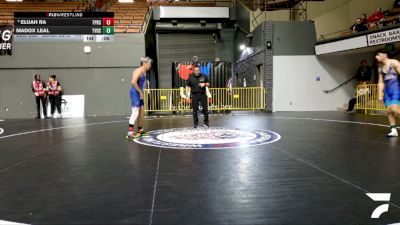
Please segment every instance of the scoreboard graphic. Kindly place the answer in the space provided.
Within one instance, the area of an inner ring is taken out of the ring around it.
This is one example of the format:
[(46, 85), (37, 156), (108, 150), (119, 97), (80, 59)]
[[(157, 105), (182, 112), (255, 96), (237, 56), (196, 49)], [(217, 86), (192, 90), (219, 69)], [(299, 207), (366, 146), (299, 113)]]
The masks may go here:
[(14, 12), (14, 23), (15, 27), (14, 34), (14, 41), (19, 42), (69, 41), (98, 42), (114, 42), (114, 12)]

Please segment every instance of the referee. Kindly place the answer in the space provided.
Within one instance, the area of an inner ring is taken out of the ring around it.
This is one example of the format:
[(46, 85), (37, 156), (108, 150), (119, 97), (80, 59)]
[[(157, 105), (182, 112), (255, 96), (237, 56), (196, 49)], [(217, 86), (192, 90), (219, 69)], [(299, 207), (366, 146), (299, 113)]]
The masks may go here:
[(209, 81), (207, 76), (203, 74), (200, 73), (200, 67), (196, 65), (194, 68), (194, 73), (190, 75), (187, 81), (186, 86), (186, 93), (191, 93), (192, 101), (193, 114), (194, 124), (194, 128), (198, 128), (198, 116), (199, 102), (200, 102), (203, 110), (204, 116), (204, 127), (208, 128), (209, 126), (208, 113), (208, 106), (207, 101), (208, 99), (206, 93), (206, 89), (209, 85)]

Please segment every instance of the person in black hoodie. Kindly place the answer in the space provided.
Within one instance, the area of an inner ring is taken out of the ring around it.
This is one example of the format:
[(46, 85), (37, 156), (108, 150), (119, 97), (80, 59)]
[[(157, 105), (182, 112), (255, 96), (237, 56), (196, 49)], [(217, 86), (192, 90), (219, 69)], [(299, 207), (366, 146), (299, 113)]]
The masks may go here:
[(371, 67), (369, 66), (367, 61), (366, 60), (362, 60), (360, 64), (361, 64), (359, 68), (357, 70), (357, 74), (356, 79), (358, 82), (362, 82), (364, 81), (369, 82), (371, 81), (372, 71)]
[(355, 20), (355, 24), (351, 26), (351, 28), (349, 29), (351, 29), (353, 33), (360, 32), (368, 30), (368, 28), (363, 22), (360, 18), (358, 18)]

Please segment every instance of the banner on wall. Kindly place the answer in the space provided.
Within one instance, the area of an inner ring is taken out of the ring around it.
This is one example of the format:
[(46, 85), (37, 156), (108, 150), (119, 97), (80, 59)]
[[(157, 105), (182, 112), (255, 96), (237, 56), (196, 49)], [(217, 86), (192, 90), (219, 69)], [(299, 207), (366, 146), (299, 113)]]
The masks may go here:
[(0, 25), (0, 55), (12, 55), (12, 36), (13, 38), (12, 30), (12, 26), (10, 25)]
[(85, 96), (83, 95), (63, 95), (62, 98), (61, 111), (62, 109), (62, 117), (65, 118), (73, 117), (74, 118), (83, 118), (84, 116), (85, 100)]
[(398, 29), (394, 29), (380, 32), (369, 34), (367, 36), (368, 42), (368, 46), (372, 46), (390, 43), (397, 42), (399, 42), (400, 40), (400, 28), (396, 28)]
[[(85, 100), (85, 96), (83, 95), (62, 95), (61, 108), (61, 114), (63, 118), (83, 118), (84, 116)], [(51, 107), (49, 102), (47, 102), (47, 108), (48, 116), (50, 116), (51, 110), (50, 112)], [(41, 108), (41, 116), (43, 119), (43, 111)]]
[(206, 62), (172, 62), (172, 72), (173, 88), (184, 87), (189, 76), (189, 75), (193, 73), (193, 69), (195, 65), (199, 65), (201, 73), (205, 75), (209, 78), (210, 82), (210, 86), (214, 88), (218, 88), (227, 87), (228, 82), (232, 75), (231, 67), (231, 63), (226, 61), (210, 62), (204, 61)]

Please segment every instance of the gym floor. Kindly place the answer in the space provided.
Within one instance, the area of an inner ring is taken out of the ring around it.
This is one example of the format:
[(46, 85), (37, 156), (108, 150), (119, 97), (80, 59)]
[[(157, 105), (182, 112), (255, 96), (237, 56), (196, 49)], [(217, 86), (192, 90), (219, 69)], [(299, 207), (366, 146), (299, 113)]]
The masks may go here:
[[(268, 130), (280, 134), (281, 139), (270, 144), (229, 149), (174, 149), (142, 145), (125, 139), (128, 120), (124, 117), (102, 117), (79, 119), (58, 119), (38, 120), (30, 119), (1, 121), (0, 126), (4, 131), (0, 136), (0, 220), (39, 225), (56, 224), (115, 225), (119, 224), (164, 225), (216, 225), (295, 224), (314, 225), (335, 224), (342, 225), (353, 224), (357, 225), (372, 224), (382, 225), (400, 222), (400, 151), (398, 138), (385, 138), (388, 131), (386, 117), (357, 114), (346, 114), (339, 112), (306, 112), (300, 113), (234, 113), (227, 115), (211, 115), (210, 126)], [(192, 126), (192, 118), (187, 116), (146, 117), (144, 126), (148, 131), (171, 128)], [(376, 219), (371, 219), (372, 212), (379, 206), (388, 202), (374, 202), (365, 193), (391, 193), (389, 210)]]

